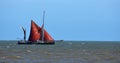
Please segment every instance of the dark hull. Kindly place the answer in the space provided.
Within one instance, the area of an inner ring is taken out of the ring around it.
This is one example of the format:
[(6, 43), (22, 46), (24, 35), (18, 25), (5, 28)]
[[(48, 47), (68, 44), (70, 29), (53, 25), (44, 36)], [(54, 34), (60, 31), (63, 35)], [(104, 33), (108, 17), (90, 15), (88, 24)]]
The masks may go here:
[(40, 44), (51, 45), (55, 44), (55, 41), (43, 41), (45, 42), (39, 41), (34, 41), (36, 42), (28, 41), (18, 41), (18, 44), (25, 44), (23, 45), (32, 44)]

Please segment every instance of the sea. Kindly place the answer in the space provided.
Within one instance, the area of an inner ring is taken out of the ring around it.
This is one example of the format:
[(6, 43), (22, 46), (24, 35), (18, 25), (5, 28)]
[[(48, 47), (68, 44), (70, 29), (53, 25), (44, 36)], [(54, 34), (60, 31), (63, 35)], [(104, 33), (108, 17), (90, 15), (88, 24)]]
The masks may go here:
[(54, 45), (34, 45), (36, 44), (30, 45), (19, 45), (18, 46), (17, 41), (0, 41), (0, 63), (120, 63), (120, 41), (56, 41)]

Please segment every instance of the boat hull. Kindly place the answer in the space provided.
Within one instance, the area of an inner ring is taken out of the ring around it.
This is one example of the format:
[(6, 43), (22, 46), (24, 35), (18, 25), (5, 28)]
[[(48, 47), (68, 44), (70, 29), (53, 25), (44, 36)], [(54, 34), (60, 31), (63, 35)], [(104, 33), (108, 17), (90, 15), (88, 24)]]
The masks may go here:
[(36, 42), (28, 41), (18, 41), (18, 44), (26, 44), (24, 45), (31, 44), (45, 44), (48, 45), (46, 44), (51, 45), (55, 44), (55, 41), (43, 41), (45, 42), (41, 41), (34, 41)]

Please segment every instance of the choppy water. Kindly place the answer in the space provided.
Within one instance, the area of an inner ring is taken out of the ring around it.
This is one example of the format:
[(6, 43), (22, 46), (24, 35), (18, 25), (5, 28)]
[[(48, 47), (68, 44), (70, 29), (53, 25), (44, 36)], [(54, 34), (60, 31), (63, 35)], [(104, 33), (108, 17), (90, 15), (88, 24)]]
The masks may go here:
[(120, 42), (94, 42), (90, 41), (86, 42), (82, 41), (78, 42), (73, 41), (61, 42), (56, 42), (56, 44), (54, 45), (19, 45), (18, 46), (17, 41), (1, 41), (0, 44), (0, 63), (120, 63)]

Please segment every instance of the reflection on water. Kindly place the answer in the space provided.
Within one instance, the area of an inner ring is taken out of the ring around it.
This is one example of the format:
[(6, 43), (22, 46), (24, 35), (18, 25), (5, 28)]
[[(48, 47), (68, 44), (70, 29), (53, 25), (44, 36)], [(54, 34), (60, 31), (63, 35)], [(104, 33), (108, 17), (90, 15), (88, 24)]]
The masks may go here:
[(66, 42), (56, 42), (56, 44), (54, 45), (19, 45), (15, 42), (12, 42), (9, 41), (5, 42), (0, 42), (0, 63), (120, 63), (120, 42), (70, 42), (72, 41)]

